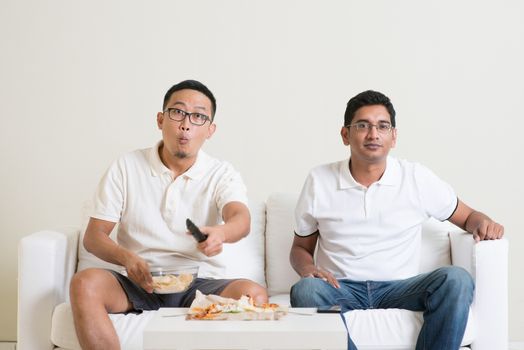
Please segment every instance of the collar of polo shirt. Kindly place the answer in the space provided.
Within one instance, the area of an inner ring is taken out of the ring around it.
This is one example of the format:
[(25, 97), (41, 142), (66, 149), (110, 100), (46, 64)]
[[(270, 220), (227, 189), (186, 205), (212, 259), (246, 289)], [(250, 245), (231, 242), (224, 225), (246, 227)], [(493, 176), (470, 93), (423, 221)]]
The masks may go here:
[[(149, 155), (149, 160), (151, 172), (151, 176), (160, 176), (166, 173), (171, 174), (171, 170), (167, 167), (165, 165), (160, 158), (158, 150), (161, 145), (163, 141), (159, 141), (155, 147), (151, 148), (151, 151)], [(197, 180), (205, 174), (207, 161), (209, 157), (206, 153), (201, 150), (198, 153), (197, 158), (195, 162), (182, 176), (195, 180)]]
[[(400, 175), (400, 168), (397, 162), (390, 160), (392, 159), (388, 156), (386, 164), (386, 169), (383, 175), (377, 183), (381, 185), (390, 186), (394, 186), (399, 185), (401, 176)], [(339, 171), (339, 188), (344, 189), (364, 187), (354, 179), (349, 169), (349, 165), (350, 157), (346, 161), (340, 162)]]

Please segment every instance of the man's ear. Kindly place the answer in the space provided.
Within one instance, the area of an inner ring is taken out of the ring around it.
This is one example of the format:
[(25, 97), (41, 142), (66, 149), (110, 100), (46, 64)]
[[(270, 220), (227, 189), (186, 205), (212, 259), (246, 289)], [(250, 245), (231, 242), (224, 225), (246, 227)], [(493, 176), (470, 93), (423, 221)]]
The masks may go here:
[(163, 120), (164, 122), (164, 114), (162, 112), (158, 112), (157, 115), (157, 125), (159, 130), (162, 130)]
[(349, 128), (348, 128), (344, 126), (341, 129), (340, 133), (343, 141), (344, 145), (348, 146), (349, 144)]
[(394, 128), (392, 130), (392, 147), (393, 149), (396, 145), (397, 135), (397, 130), (398, 129)]
[(208, 134), (207, 139), (211, 138), (214, 133), (215, 133), (216, 129), (216, 124), (212, 123), (212, 125), (211, 123), (208, 129)]

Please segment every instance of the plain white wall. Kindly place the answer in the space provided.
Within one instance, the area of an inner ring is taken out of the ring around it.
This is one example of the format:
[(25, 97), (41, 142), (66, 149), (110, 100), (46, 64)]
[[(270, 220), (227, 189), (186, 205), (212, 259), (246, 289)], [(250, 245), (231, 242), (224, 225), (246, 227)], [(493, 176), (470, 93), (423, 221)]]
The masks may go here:
[(519, 1), (324, 1), (141, 1), (1, 0), (0, 5), (0, 153), (1, 157), (0, 198), (0, 281), (0, 340), (16, 340), (17, 243), (20, 238), (39, 229), (79, 223), (83, 202), (90, 198), (102, 173), (114, 158), (133, 149), (151, 146), (160, 136), (154, 120), (166, 90), (174, 83), (191, 77), (207, 84), (218, 98), (217, 133), (205, 147), (208, 153), (233, 163), (242, 174), (253, 198), (263, 199), (275, 191), (298, 192), (310, 167), (349, 156), (338, 135), (347, 99), (364, 89), (376, 89), (390, 96), (398, 112), (399, 141), (393, 155), (424, 163), (452, 185), (465, 202), (504, 223), (510, 243), (510, 340), (524, 340), (524, 284), (519, 269), (524, 264), (521, 216), (523, 191), (522, 174), (524, 75), (524, 3)]

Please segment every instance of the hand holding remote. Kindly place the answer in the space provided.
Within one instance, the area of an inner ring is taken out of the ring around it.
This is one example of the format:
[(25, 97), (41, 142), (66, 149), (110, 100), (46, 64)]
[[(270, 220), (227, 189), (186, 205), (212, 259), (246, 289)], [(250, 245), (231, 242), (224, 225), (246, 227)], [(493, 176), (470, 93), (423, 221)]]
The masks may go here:
[(208, 236), (200, 231), (200, 230), (188, 217), (186, 220), (186, 226), (189, 231), (197, 241), (198, 242), (200, 243), (205, 241), (206, 240)]

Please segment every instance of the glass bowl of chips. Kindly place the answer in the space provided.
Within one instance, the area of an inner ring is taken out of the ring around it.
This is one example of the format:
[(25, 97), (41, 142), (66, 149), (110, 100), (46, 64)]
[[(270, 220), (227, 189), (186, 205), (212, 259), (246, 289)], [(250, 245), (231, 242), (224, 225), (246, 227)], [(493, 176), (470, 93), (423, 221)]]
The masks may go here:
[(193, 284), (198, 274), (198, 266), (173, 266), (169, 267), (153, 267), (149, 269), (153, 280), (153, 292), (159, 294), (167, 294), (185, 292)]

